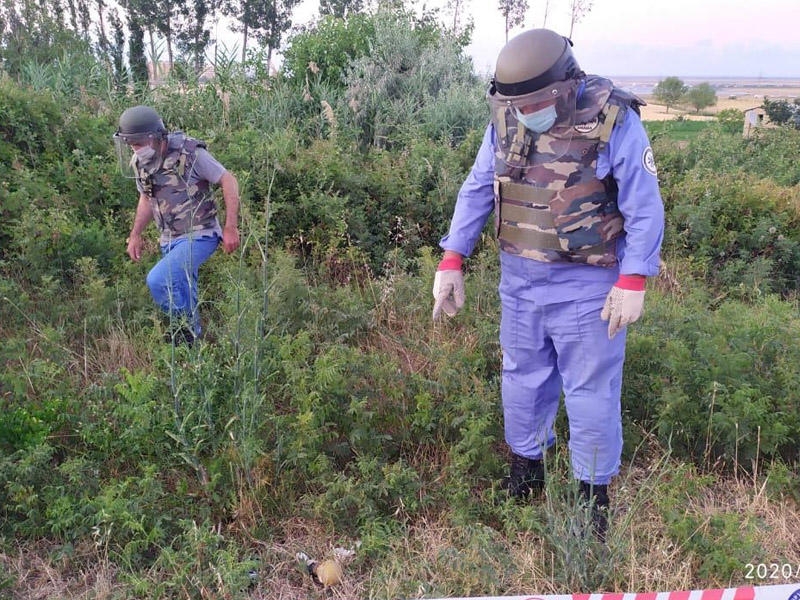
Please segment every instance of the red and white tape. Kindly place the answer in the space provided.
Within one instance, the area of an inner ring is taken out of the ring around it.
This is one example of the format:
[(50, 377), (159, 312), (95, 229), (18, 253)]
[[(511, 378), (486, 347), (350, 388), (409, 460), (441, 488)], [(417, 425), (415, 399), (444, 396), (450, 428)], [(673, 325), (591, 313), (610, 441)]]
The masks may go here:
[(607, 593), (556, 595), (537, 595), (480, 597), (442, 598), (429, 600), (800, 600), (800, 582), (793, 584), (788, 584), (717, 589), (644, 593)]

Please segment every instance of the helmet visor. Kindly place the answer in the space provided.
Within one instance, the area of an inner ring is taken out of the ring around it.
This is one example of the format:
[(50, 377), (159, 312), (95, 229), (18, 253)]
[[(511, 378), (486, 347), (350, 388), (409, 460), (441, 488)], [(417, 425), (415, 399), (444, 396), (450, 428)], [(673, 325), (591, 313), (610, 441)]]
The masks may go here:
[[(575, 79), (555, 83), (530, 93), (518, 96), (503, 96), (492, 88), (488, 96), (491, 109), (492, 122), (497, 136), (498, 154), (507, 165), (513, 168), (526, 168), (550, 162), (559, 158), (567, 152), (572, 138), (575, 119), (577, 90), (579, 84)], [(525, 126), (522, 120), (525, 116), (546, 110), (555, 115), (551, 125), (543, 131), (534, 131)], [(542, 135), (548, 136), (549, 142), (546, 149), (540, 147), (534, 152), (534, 145)]]
[(113, 137), (118, 165), (121, 174), (127, 178), (136, 178), (137, 176), (135, 149), (143, 147), (154, 147), (158, 153), (159, 147), (157, 143), (160, 139), (160, 134), (154, 133), (126, 134), (116, 132)]

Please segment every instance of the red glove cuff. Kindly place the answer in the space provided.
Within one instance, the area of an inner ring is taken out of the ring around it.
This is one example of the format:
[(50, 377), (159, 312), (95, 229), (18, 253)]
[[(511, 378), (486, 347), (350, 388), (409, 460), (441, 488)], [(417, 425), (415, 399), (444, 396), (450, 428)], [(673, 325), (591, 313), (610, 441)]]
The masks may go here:
[(459, 256), (449, 256), (449, 257), (442, 259), (439, 264), (437, 269), (438, 271), (449, 270), (461, 270), (462, 266), (462, 258)]
[(644, 276), (635, 274), (629, 275), (620, 274), (616, 283), (615, 286), (621, 289), (635, 291), (644, 291), (645, 289), (646, 277)]

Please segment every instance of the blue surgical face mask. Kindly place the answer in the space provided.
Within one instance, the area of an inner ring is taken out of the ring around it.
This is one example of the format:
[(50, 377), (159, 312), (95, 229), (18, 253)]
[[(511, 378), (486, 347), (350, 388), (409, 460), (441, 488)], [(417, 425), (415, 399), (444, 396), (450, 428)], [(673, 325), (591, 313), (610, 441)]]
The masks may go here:
[(543, 133), (547, 131), (553, 126), (557, 119), (557, 113), (555, 105), (552, 105), (528, 114), (521, 113), (519, 109), (515, 107), (516, 115), (517, 119), (529, 130), (535, 133)]

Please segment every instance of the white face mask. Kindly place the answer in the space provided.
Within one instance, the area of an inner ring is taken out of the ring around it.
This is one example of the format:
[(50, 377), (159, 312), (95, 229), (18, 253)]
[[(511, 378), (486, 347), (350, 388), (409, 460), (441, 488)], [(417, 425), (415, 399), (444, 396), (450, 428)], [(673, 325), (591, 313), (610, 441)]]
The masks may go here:
[(160, 165), (157, 159), (157, 151), (149, 145), (147, 146), (143, 146), (135, 150), (132, 155), (130, 161), (130, 165), (134, 172), (135, 173), (139, 168), (150, 174), (154, 173), (158, 169)]
[(555, 123), (558, 115), (555, 105), (552, 105), (529, 114), (524, 114), (520, 112), (519, 108), (515, 108), (517, 119), (529, 130), (535, 133), (543, 133), (549, 130)]
[(150, 146), (142, 146), (134, 151), (136, 156), (138, 160), (142, 165), (146, 165), (150, 161), (151, 161), (156, 154), (156, 150)]

